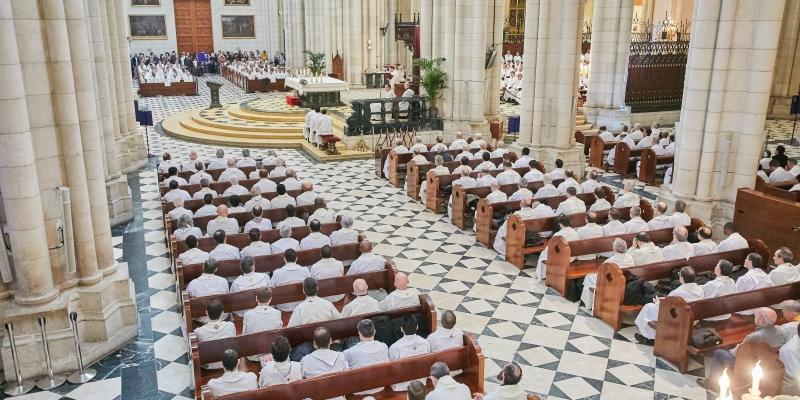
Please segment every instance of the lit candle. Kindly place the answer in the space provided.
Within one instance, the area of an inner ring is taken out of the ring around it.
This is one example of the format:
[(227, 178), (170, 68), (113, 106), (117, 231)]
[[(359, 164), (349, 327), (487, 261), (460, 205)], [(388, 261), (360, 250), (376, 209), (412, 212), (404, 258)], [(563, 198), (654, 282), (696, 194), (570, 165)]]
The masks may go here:
[(730, 397), (727, 396), (730, 385), (730, 381), (729, 377), (727, 373), (727, 368), (725, 368), (719, 380), (719, 396), (718, 400), (726, 400)]
[(752, 372), (752, 385), (750, 389), (749, 393), (754, 396), (760, 396), (759, 384), (763, 376), (763, 370), (760, 366), (760, 359), (756, 364)]

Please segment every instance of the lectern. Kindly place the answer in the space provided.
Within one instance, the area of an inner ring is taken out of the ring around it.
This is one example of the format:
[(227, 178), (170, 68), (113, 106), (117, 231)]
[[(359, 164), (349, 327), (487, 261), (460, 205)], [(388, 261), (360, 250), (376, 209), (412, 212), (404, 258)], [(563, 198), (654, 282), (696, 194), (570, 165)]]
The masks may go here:
[(222, 86), (222, 84), (210, 81), (205, 81), (210, 91), (210, 98), (211, 102), (209, 108), (220, 108), (222, 107), (220, 103), (219, 96), (219, 90)]

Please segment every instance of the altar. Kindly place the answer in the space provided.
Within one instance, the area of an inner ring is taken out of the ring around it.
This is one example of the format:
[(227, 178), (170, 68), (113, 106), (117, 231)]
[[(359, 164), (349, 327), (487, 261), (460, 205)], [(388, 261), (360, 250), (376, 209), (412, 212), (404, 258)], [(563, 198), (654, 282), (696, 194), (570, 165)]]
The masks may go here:
[(293, 89), (301, 101), (301, 106), (309, 108), (319, 106), (319, 107), (338, 106), (343, 104), (340, 98), (340, 92), (348, 90), (348, 83), (344, 81), (327, 76), (317, 77), (306, 76), (308, 77), (287, 77), (285, 81), (285, 87)]

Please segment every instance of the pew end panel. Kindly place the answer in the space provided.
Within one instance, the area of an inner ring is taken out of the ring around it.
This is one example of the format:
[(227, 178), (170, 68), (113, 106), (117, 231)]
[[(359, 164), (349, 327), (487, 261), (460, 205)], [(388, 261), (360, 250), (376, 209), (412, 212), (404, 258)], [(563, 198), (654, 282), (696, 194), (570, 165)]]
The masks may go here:
[[(769, 249), (776, 249), (782, 246), (788, 246), (794, 254), (800, 254), (800, 229), (797, 229), (800, 218), (800, 203), (774, 197), (752, 189), (743, 188), (738, 190), (736, 200), (733, 221), (739, 229), (739, 233), (746, 238), (760, 238)], [(763, 221), (770, 221), (768, 224)]]
[(451, 206), (452, 210), (452, 223), (461, 229), (464, 229), (466, 224), (465, 211), (467, 204), (467, 197), (466, 190), (460, 185), (453, 185)]
[(521, 250), (524, 248), (526, 231), (525, 222), (517, 215), (511, 215), (506, 222), (507, 226), (506, 233), (506, 260), (516, 266), (521, 270), (524, 268), (524, 262), (525, 256)]
[[(406, 180), (405, 178), (406, 185), (407, 195), (415, 200), (419, 200), (420, 190), (420, 167), (416, 163), (409, 165), (409, 166), (406, 172)], [(422, 199), (423, 201), (426, 199)]]
[(427, 209), (428, 209), (435, 213), (438, 213), (438, 203), (437, 199), (439, 190), (439, 180), (436, 175), (433, 171), (429, 170), (426, 174), (426, 189), (424, 202)]
[(188, 339), (190, 351), (190, 368), (192, 372), (192, 376), (190, 378), (193, 383), (195, 396), (196, 399), (203, 398), (203, 393), (202, 382), (200, 378), (202, 372), (200, 363), (198, 362), (199, 358), (199, 341), (195, 333), (188, 333)]
[(475, 222), (476, 230), (476, 240), (488, 247), (492, 247), (492, 240), (491, 236), (493, 217), (493, 206), (484, 198), (478, 200)]
[(593, 313), (594, 316), (599, 318), (611, 326), (614, 331), (619, 331), (621, 323), (621, 317), (620, 313), (624, 297), (624, 293), (626, 282), (626, 278), (621, 268), (612, 262), (604, 262), (599, 268), (597, 275), (597, 285), (595, 291), (595, 299)]
[(750, 387), (752, 382), (752, 371), (756, 363), (760, 361), (760, 365), (764, 372), (764, 375), (759, 388), (762, 396), (773, 396), (781, 394), (783, 380), (785, 371), (783, 363), (780, 361), (778, 351), (769, 347), (766, 343), (760, 342), (743, 342), (737, 347), (736, 359), (731, 376), (731, 388), (735, 398), (739, 398), (740, 395), (746, 393)]
[(623, 142), (616, 143), (615, 149), (614, 164), (612, 168), (613, 172), (626, 176), (630, 165), (631, 150), (627, 143)]
[(605, 148), (605, 144), (601, 138), (597, 135), (591, 135), (589, 142), (589, 166), (596, 168), (603, 168), (603, 153)]
[(566, 297), (567, 281), (567, 271), (571, 266), (570, 257), (571, 251), (569, 243), (564, 237), (556, 236), (547, 241), (548, 253), (548, 257), (546, 261), (546, 265), (547, 269), (546, 273), (545, 282), (546, 286), (550, 287), (557, 291), (562, 297)]
[(653, 350), (654, 355), (659, 356), (675, 365), (679, 371), (683, 373), (687, 370), (688, 361), (687, 354), (689, 341), (695, 318), (692, 309), (684, 299), (676, 296), (669, 296), (660, 300), (657, 329), (656, 330), (655, 342)]

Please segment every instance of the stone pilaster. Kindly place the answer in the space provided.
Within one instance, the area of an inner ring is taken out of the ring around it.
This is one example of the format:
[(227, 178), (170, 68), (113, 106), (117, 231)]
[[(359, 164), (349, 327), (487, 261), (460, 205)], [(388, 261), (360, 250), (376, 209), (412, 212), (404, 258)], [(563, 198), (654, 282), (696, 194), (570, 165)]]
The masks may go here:
[(523, 89), (520, 133), (514, 148), (529, 147), (535, 157), (546, 165), (547, 169), (552, 169), (556, 159), (562, 159), (567, 167), (581, 175), (585, 164), (583, 154), (574, 139), (576, 104), (578, 89), (578, 68), (580, 56), (583, 4), (581, 0), (528, 0), (526, 4), (524, 85)]
[(765, 0), (756, 2), (709, 0), (696, 3), (692, 19), (692, 38), (689, 51), (680, 123), (676, 131), (676, 156), (672, 187), (664, 190), (665, 197), (685, 200), (689, 205), (689, 212), (713, 227), (719, 227), (731, 219), (737, 188), (754, 186), (756, 169), (764, 139), (764, 127), (784, 8), (784, 0)]
[(106, 19), (109, 34), (108, 38), (109, 48), (109, 61), (111, 69), (110, 82), (115, 93), (114, 100), (115, 100), (118, 132), (115, 133), (117, 152), (120, 162), (120, 167), (123, 172), (132, 164), (132, 158), (131, 149), (125, 145), (125, 137), (129, 131), (126, 113), (128, 109), (125, 98), (125, 91), (122, 76), (126, 71), (121, 70), (119, 55), (119, 42), (117, 39), (118, 31), (115, 6), (113, 2), (100, 2), (105, 5)]
[(290, 0), (283, 0), (283, 23), (285, 31), (285, 50), (287, 67), (292, 68), (304, 68), (306, 59), (303, 53), (305, 49), (305, 27), (303, 15), (303, 2)]
[(604, 126), (613, 131), (621, 130), (622, 125), (630, 125), (630, 108), (625, 106), (625, 97), (627, 78), (627, 70), (630, 51), (630, 37), (633, 9), (633, 0), (610, 0), (595, 2), (592, 20), (592, 40), (590, 72), (590, 84), (584, 111), (588, 121), (596, 125)]
[(772, 89), (768, 114), (770, 118), (790, 118), (791, 97), (800, 94), (800, 1), (786, 1), (782, 27), (780, 37), (779, 51), (776, 58)]

